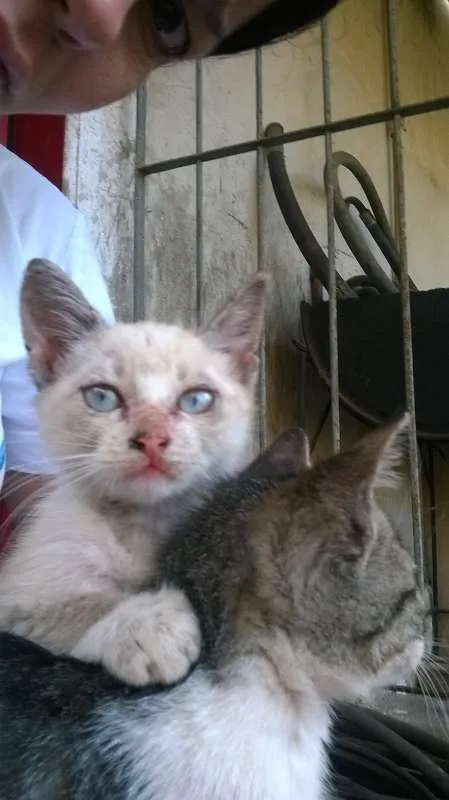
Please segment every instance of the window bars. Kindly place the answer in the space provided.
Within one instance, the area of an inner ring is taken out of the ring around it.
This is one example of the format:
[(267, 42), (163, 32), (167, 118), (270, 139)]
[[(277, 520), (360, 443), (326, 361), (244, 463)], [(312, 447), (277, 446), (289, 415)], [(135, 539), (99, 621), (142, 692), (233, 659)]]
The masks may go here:
[[(390, 125), (396, 220), (396, 237), (401, 264), (400, 296), (401, 301), (406, 404), (412, 419), (409, 434), (409, 450), (410, 500), (412, 513), (414, 553), (422, 585), (426, 581), (420, 475), (420, 464), (416, 429), (412, 334), (407, 251), (406, 206), (402, 123), (409, 118), (449, 109), (449, 95), (409, 104), (401, 103), (399, 86), (397, 22), (398, 0), (386, 0), (388, 80), (390, 104), (378, 111), (333, 120), (331, 102), (331, 46), (328, 22), (321, 22), (321, 47), (324, 117), (323, 123), (284, 132), (278, 136), (266, 136), (263, 131), (261, 54), (257, 52), (255, 64), (256, 108), (256, 139), (203, 150), (202, 133), (203, 106), (202, 101), (202, 64), (196, 64), (196, 153), (146, 163), (147, 88), (143, 85), (137, 96), (136, 135), (136, 159), (137, 167), (134, 201), (135, 230), (134, 249), (134, 317), (141, 320), (145, 313), (145, 301), (141, 287), (145, 284), (145, 182), (151, 176), (193, 165), (196, 172), (196, 258), (197, 312), (199, 316), (201, 301), (201, 274), (203, 259), (203, 167), (205, 163), (251, 152), (257, 153), (257, 253), (260, 264), (263, 245), (260, 233), (263, 224), (261, 206), (262, 180), (266, 168), (265, 157), (267, 150), (274, 146), (324, 137), (327, 163), (332, 155), (333, 136), (338, 133), (386, 123)], [(330, 389), (333, 449), (338, 451), (340, 444), (339, 350), (338, 344), (334, 193), (332, 181), (326, 179), (327, 241), (329, 265), (329, 342), (331, 373)], [(436, 568), (433, 562), (434, 605), (438, 604)], [(449, 613), (442, 608), (438, 613)]]

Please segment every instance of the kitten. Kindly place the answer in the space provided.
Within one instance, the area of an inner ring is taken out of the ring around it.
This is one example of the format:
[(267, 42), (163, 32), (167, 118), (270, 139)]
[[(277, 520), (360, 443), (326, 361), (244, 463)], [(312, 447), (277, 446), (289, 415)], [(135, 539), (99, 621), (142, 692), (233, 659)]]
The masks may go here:
[(319, 800), (331, 786), (324, 753), (330, 738), (332, 701), (353, 699), (418, 667), (424, 648), (425, 593), (416, 586), (414, 564), (372, 496), (394, 459), (402, 423), (376, 430), (350, 451), (311, 468), (302, 432), (283, 437), (255, 466), (217, 489), (210, 504), (195, 512), (160, 553), (161, 580), (184, 590), (200, 620), (203, 646), (199, 663), (184, 682), (166, 691), (128, 688), (94, 666), (55, 657), (27, 642), (8, 635), (0, 635), (0, 785), (9, 800), (225, 800)]
[(154, 566), (157, 551), (186, 510), (200, 502), (205, 490), (223, 476), (235, 474), (248, 457), (257, 373), (257, 352), (262, 332), (267, 279), (260, 274), (206, 326), (196, 333), (178, 327), (154, 323), (120, 324), (107, 328), (73, 283), (60, 269), (42, 260), (30, 263), (22, 286), (21, 313), (32, 373), (40, 390), (37, 403), (42, 434), (60, 469), (56, 480), (0, 570), (0, 627), (27, 637), (59, 654), (73, 654), (84, 660), (101, 662), (121, 679), (137, 685), (151, 681), (171, 682), (179, 680), (198, 656), (200, 644), (198, 623), (185, 597), (178, 589), (161, 587), (158, 592), (139, 592)]

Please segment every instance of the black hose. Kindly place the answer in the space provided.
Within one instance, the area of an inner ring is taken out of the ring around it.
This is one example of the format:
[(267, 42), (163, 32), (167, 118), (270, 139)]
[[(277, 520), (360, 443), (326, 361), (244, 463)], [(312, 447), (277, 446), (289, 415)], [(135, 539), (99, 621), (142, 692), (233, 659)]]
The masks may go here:
[[(394, 242), (383, 230), (369, 208), (365, 207), (363, 203), (356, 197), (345, 197), (345, 203), (347, 207), (354, 206), (357, 210), (361, 220), (390, 265), (399, 283), (401, 279), (401, 262), (400, 257)], [(410, 288), (416, 289), (410, 278)]]
[[(334, 191), (334, 214), (339, 228), (347, 244), (364, 271), (367, 280), (366, 284), (379, 293), (398, 293), (401, 276), (401, 262), (390, 226), (381, 201), (373, 182), (365, 169), (355, 157), (343, 150), (333, 154), (329, 162), (325, 166), (325, 180), (332, 183)], [(277, 144), (266, 148), (269, 172), (274, 192), (285, 221), (291, 233), (313, 274), (328, 291), (329, 285), (329, 260), (313, 233), (298, 202), (286, 168), (283, 144)], [(344, 198), (338, 180), (338, 169), (341, 165), (350, 170), (360, 184), (370, 204), (370, 210), (356, 197)], [(349, 209), (350, 204), (356, 208), (364, 225), (389, 263), (397, 279), (393, 282), (378, 263), (356, 222), (351, 215)], [(341, 298), (357, 296), (358, 292), (336, 272), (337, 296)], [(281, 136), (285, 129), (278, 123), (271, 123), (264, 132), (267, 139)], [(410, 289), (417, 289), (410, 278)]]
[[(297, 245), (307, 262), (313, 274), (328, 291), (329, 285), (329, 261), (313, 233), (298, 203), (286, 169), (283, 144), (266, 148), (269, 172), (275, 195), (286, 223)], [(336, 279), (338, 296), (342, 298), (347, 297), (357, 297), (356, 292), (351, 289), (341, 276), (337, 273)], [(283, 131), (282, 125), (273, 122), (267, 128), (265, 134), (268, 138), (281, 135)]]
[(391, 281), (377, 261), (370, 249), (362, 233), (350, 213), (340, 187), (338, 177), (338, 167), (343, 166), (353, 174), (362, 187), (370, 203), (376, 221), (388, 240), (394, 240), (382, 203), (373, 182), (365, 169), (355, 157), (343, 151), (333, 153), (330, 160), (325, 166), (324, 173), (325, 181), (332, 182), (334, 190), (334, 211), (337, 224), (346, 242), (367, 276), (371, 279), (372, 285), (377, 287), (381, 293), (395, 293), (399, 291), (398, 286)]
[(407, 723), (366, 708), (345, 704), (337, 704), (333, 740), (329, 749), (333, 780), (333, 787), (340, 800), (412, 800), (449, 800), (449, 743), (439, 739), (429, 733)]

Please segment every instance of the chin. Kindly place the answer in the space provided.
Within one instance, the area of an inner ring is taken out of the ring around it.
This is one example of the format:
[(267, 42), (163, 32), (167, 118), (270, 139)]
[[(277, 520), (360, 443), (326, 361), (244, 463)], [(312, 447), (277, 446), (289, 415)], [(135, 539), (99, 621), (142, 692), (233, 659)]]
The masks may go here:
[(158, 476), (152, 475), (150, 476), (140, 476), (124, 480), (115, 486), (113, 492), (113, 499), (125, 502), (135, 503), (142, 506), (155, 504), (178, 494), (179, 492), (179, 483), (177, 479), (168, 477), (163, 475)]
[(111, 482), (105, 482), (106, 494), (111, 500), (143, 506), (150, 506), (180, 496), (194, 487), (199, 489), (203, 482), (198, 475), (188, 474), (173, 477), (162, 474), (153, 474), (147, 475), (139, 475), (132, 477), (126, 477), (119, 481), (115, 480), (111, 488)]

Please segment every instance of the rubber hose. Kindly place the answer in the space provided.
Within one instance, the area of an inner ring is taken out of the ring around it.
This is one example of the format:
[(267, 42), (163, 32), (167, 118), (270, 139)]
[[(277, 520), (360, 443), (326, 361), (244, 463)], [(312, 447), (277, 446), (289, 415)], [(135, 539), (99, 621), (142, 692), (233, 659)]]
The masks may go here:
[(376, 260), (359, 228), (350, 213), (340, 187), (338, 177), (338, 167), (343, 166), (351, 172), (361, 185), (371, 206), (375, 218), (381, 229), (389, 239), (393, 240), (393, 235), (382, 204), (374, 184), (366, 170), (354, 156), (343, 151), (334, 152), (324, 169), (324, 180), (332, 182), (334, 189), (334, 211), (337, 224), (347, 244), (373, 285), (377, 287), (381, 293), (396, 293), (400, 290), (391, 280)]
[[(298, 203), (287, 172), (283, 144), (266, 148), (269, 172), (274, 192), (285, 221), (297, 245), (308, 264), (313, 274), (328, 291), (329, 287), (329, 261), (313, 233)], [(337, 295), (341, 298), (357, 296), (337, 272), (336, 278), (337, 288)], [(272, 123), (267, 127), (265, 134), (267, 138), (280, 136), (284, 132), (282, 126), (277, 123)]]
[(375, 800), (386, 800), (393, 795), (398, 800), (449, 800), (449, 744), (427, 732), (406, 723), (372, 710), (348, 704), (337, 704), (333, 740), (330, 747), (330, 757), (338, 793), (346, 800)]

